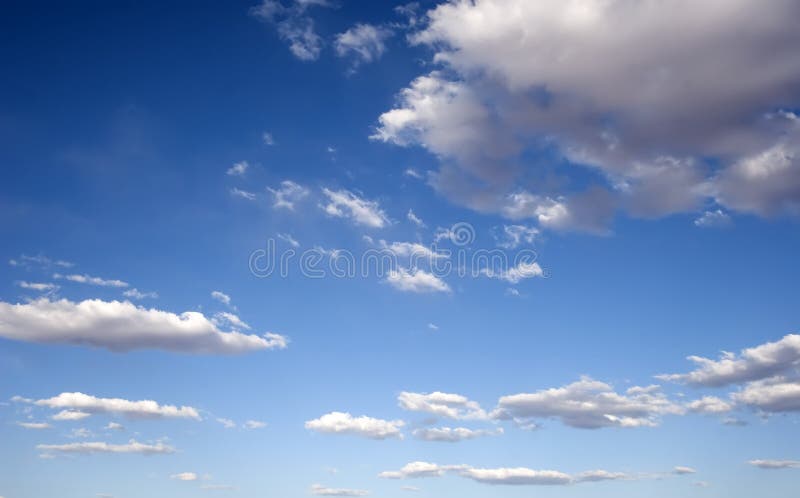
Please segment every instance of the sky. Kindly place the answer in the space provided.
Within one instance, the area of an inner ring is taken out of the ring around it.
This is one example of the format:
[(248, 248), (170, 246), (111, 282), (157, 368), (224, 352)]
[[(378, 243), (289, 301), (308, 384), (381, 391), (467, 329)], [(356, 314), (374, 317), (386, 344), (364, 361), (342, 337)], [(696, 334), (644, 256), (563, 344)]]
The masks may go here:
[(242, 2), (8, 2), (0, 19), (0, 246), (0, 498), (269, 497), (345, 496), (462, 498), (786, 497), (800, 485), (800, 330), (800, 263), (800, 35), (796, 0), (461, 0), (409, 3), (327, 0), (253, 0)]

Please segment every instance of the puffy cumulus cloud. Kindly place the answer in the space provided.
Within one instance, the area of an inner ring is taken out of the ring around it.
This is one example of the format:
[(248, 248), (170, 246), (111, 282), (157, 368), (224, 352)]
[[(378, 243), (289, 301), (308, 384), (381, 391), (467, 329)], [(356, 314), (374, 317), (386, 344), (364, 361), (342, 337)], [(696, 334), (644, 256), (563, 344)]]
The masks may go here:
[(344, 496), (349, 497), (368, 496), (369, 490), (342, 488), (332, 488), (317, 484), (311, 485), (311, 494), (321, 496)]
[(425, 462), (411, 462), (398, 471), (388, 471), (380, 473), (379, 477), (389, 479), (400, 479), (440, 477), (448, 473), (452, 473), (482, 483), (496, 485), (569, 485), (584, 482), (592, 482), (614, 480), (633, 479), (633, 477), (623, 473), (611, 472), (604, 470), (592, 470), (572, 475), (564, 472), (553, 470), (538, 470), (521, 467), (511, 468), (477, 468), (467, 465), (441, 465)]
[(186, 418), (200, 420), (198, 409), (188, 406), (161, 405), (154, 401), (150, 400), (132, 401), (119, 398), (100, 398), (78, 392), (66, 392), (50, 398), (31, 401), (34, 405), (55, 409), (69, 410), (75, 413), (106, 413), (125, 416), (131, 418)]
[(382, 228), (386, 226), (390, 223), (389, 219), (385, 212), (382, 210), (377, 202), (364, 199), (352, 192), (344, 189), (335, 191), (324, 187), (322, 191), (328, 200), (327, 204), (320, 206), (328, 215), (336, 217), (349, 219), (357, 225), (361, 225), (373, 228)]
[(739, 391), (732, 394), (733, 400), (740, 404), (754, 408), (766, 413), (795, 412), (800, 410), (800, 380), (787, 378), (782, 376), (777, 376), (772, 378), (751, 382), (747, 384)]
[(726, 413), (734, 409), (732, 404), (724, 400), (714, 396), (705, 396), (700, 399), (694, 400), (686, 404), (687, 409), (693, 413), (714, 414)]
[(484, 420), (489, 417), (477, 402), (473, 401), (462, 395), (437, 391), (430, 393), (416, 393), (403, 391), (398, 396), (398, 403), (401, 408), (408, 411), (421, 412), (441, 417), (459, 420)]
[(571, 427), (590, 429), (609, 427), (630, 427), (657, 426), (660, 415), (667, 414), (681, 414), (684, 410), (667, 399), (657, 386), (629, 388), (623, 395), (615, 392), (610, 385), (584, 376), (578, 381), (563, 387), (547, 389), (533, 393), (518, 394), (500, 397), (497, 409), (492, 413), (493, 418), (521, 421), (539, 418), (554, 418)]
[(29, 342), (85, 345), (104, 348), (118, 352), (142, 349), (158, 349), (183, 353), (210, 354), (239, 354), (253, 351), (286, 348), (287, 339), (277, 334), (268, 333), (263, 336), (243, 334), (235, 331), (224, 331), (201, 313), (195, 312), (173, 313), (156, 309), (139, 307), (129, 302), (107, 301), (93, 299), (75, 302), (64, 299), (52, 301), (45, 297), (25, 303), (12, 304), (0, 301), (0, 337)]
[(745, 349), (738, 355), (725, 351), (717, 361), (698, 356), (688, 356), (689, 360), (697, 365), (697, 369), (685, 374), (662, 374), (656, 378), (699, 386), (714, 387), (763, 379), (795, 369), (800, 365), (800, 335), (790, 334), (777, 341), (763, 344), (755, 347)]
[(365, 416), (353, 417), (350, 413), (338, 412), (332, 412), (305, 423), (305, 428), (316, 432), (330, 434), (344, 434), (355, 435), (371, 439), (382, 440), (392, 438), (402, 438), (401, 428), (406, 424), (400, 420), (384, 420)]
[(357, 24), (344, 32), (336, 35), (334, 45), (336, 52), (339, 57), (354, 57), (354, 68), (363, 63), (369, 63), (380, 59), (386, 50), (385, 40), (392, 35), (392, 31), (388, 28), (366, 24)]
[(447, 427), (442, 427), (438, 428), (423, 428), (414, 430), (412, 433), (415, 438), (426, 441), (439, 442), (456, 442), (490, 436), (495, 436), (503, 434), (503, 429), (499, 428), (495, 430), (477, 430), (460, 427), (453, 428)]
[(318, 59), (323, 47), (323, 39), (315, 32), (314, 21), (307, 13), (308, 7), (329, 7), (333, 5), (328, 2), (321, 0), (290, 0), (286, 3), (275, 0), (263, 0), (260, 4), (249, 9), (251, 16), (275, 28), (280, 38), (289, 45), (290, 52), (298, 59), (305, 61), (312, 61)]
[(273, 195), (273, 207), (276, 209), (284, 209), (293, 210), (296, 204), (300, 201), (308, 197), (310, 193), (309, 189), (290, 180), (283, 180), (277, 188), (273, 188), (267, 187), (267, 191)]
[(123, 454), (141, 454), (145, 455), (166, 454), (174, 453), (176, 449), (161, 442), (153, 444), (140, 443), (133, 439), (126, 444), (112, 444), (104, 442), (81, 442), (65, 444), (40, 444), (35, 447), (46, 455), (59, 454), (93, 454), (100, 453)]
[(772, 470), (779, 469), (796, 468), (800, 468), (800, 461), (790, 460), (781, 460), (759, 459), (755, 459), (748, 462), (751, 465), (759, 468)]
[[(767, 10), (759, 0), (666, 1), (626, 0), (451, 0), (431, 9), (410, 40), (435, 50), (434, 62), (443, 68), (420, 76), (399, 92), (397, 106), (381, 115), (373, 138), (403, 146), (420, 145), (441, 159), (440, 170), (430, 178), (433, 186), (451, 200), (477, 210), (531, 218), (551, 228), (603, 233), (617, 206), (635, 216), (650, 218), (696, 210), (711, 200), (729, 209), (765, 215), (800, 212), (799, 121), (794, 113), (776, 110), (796, 108), (800, 102), (800, 64), (795, 55), (800, 36), (792, 20), (800, 16), (800, 5), (792, 0), (775, 0)], [(507, 195), (520, 191), (536, 199), (532, 208), (520, 211), (508, 206)], [(583, 194), (587, 179), (598, 191), (572, 206), (573, 200)], [(550, 205), (558, 208), (554, 218), (538, 215)]]
[(423, 293), (442, 292), (447, 293), (451, 292), (450, 286), (443, 280), (437, 276), (424, 270), (418, 268), (409, 270), (402, 268), (389, 271), (385, 281), (391, 286), (396, 289), (404, 292)]
[(170, 476), (171, 479), (183, 481), (195, 481), (199, 479), (198, 475), (193, 472), (183, 472), (181, 473), (174, 474)]

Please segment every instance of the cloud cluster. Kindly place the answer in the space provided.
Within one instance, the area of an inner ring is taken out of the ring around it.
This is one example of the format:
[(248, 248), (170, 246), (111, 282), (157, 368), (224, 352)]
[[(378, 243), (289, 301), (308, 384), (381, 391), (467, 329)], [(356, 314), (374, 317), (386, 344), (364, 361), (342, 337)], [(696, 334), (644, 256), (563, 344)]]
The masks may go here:
[(338, 412), (332, 412), (305, 423), (305, 428), (316, 432), (330, 434), (344, 434), (355, 435), (371, 439), (381, 440), (391, 438), (402, 438), (401, 428), (406, 424), (400, 420), (383, 420), (365, 416), (353, 417), (350, 413)]
[(51, 301), (45, 297), (25, 303), (12, 304), (0, 301), (0, 336), (9, 339), (32, 342), (83, 345), (105, 348), (114, 351), (127, 351), (139, 349), (157, 349), (183, 353), (216, 354), (237, 354), (260, 350), (281, 349), (287, 347), (287, 339), (277, 334), (268, 333), (263, 336), (249, 335), (234, 331), (225, 332), (200, 312), (187, 312), (176, 314), (166, 311), (139, 307), (129, 302), (107, 301), (93, 299), (75, 302), (64, 299)]
[(590, 0), (585, 1), (455, 0), (434, 7), (410, 40), (435, 51), (433, 62), (443, 68), (420, 76), (398, 94), (396, 107), (380, 115), (374, 139), (403, 146), (420, 145), (441, 159), (440, 170), (431, 176), (432, 186), (455, 202), (483, 212), (499, 213), (513, 219), (530, 218), (547, 228), (603, 233), (617, 208), (644, 218), (697, 211), (712, 202), (730, 210), (767, 216), (800, 213), (800, 120), (789, 110), (800, 105), (800, 63), (795, 56), (800, 34), (792, 21), (800, 15), (800, 5), (790, 0), (776, 0), (767, 8), (757, 0), (666, 1)]

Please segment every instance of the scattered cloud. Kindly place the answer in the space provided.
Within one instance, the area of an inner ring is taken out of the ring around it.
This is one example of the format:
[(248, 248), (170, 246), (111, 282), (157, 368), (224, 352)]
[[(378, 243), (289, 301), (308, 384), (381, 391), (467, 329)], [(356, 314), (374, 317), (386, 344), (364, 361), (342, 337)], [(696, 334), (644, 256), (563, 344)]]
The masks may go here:
[(407, 270), (403, 268), (397, 268), (399, 269), (390, 271), (386, 279), (388, 284), (398, 290), (405, 292), (423, 293), (440, 292), (450, 293), (451, 289), (449, 285), (437, 276), (422, 269), (417, 269)]
[(233, 307), (232, 304), (232, 300), (230, 296), (220, 291), (215, 290), (211, 292), (211, 297), (217, 301), (229, 307)]
[(262, 140), (265, 145), (272, 146), (276, 144), (276, 143), (272, 134), (268, 132), (264, 132), (262, 135)]
[(140, 443), (133, 439), (126, 444), (112, 444), (104, 442), (84, 442), (64, 444), (39, 444), (36, 448), (46, 454), (93, 454), (100, 453), (123, 454), (141, 454), (145, 455), (166, 454), (174, 453), (176, 449), (161, 442), (153, 444)]
[(311, 494), (322, 496), (343, 496), (350, 497), (367, 496), (370, 491), (358, 489), (336, 488), (331, 488), (323, 486), (319, 484), (315, 484), (311, 486)]
[(220, 326), (226, 325), (231, 328), (237, 330), (249, 330), (252, 328), (235, 314), (228, 312), (218, 312), (213, 315), (212, 321), (215, 325)]
[(403, 410), (426, 413), (437, 416), (458, 420), (486, 420), (488, 416), (478, 403), (458, 394), (446, 393), (437, 391), (430, 393), (417, 393), (404, 391), (397, 396), (398, 404)]
[(30, 290), (34, 290), (40, 292), (52, 292), (59, 289), (58, 285), (51, 283), (44, 283), (21, 281), (17, 281), (16, 284), (20, 287), (24, 289)]
[(230, 190), (230, 194), (234, 196), (234, 197), (238, 197), (250, 201), (256, 200), (256, 195), (255, 193), (243, 190), (233, 186)]
[(406, 176), (420, 180), (424, 179), (423, 175), (419, 173), (419, 172), (412, 168), (408, 168), (402, 173)]
[(215, 420), (221, 424), (222, 424), (225, 429), (231, 429), (236, 427), (236, 423), (233, 420), (224, 418), (218, 418)]
[(125, 428), (122, 424), (115, 422), (110, 422), (103, 428), (107, 430), (121, 431), (125, 430)]
[(67, 280), (73, 282), (97, 286), (106, 287), (124, 288), (129, 286), (129, 283), (116, 279), (105, 279), (84, 274), (77, 274), (63, 275), (58, 273), (54, 273), (53, 278)]
[(800, 412), (800, 380), (787, 378), (782, 376), (777, 376), (771, 378), (748, 383), (739, 392), (734, 392), (731, 396), (733, 400), (740, 404), (755, 408), (765, 413)]
[(475, 430), (462, 427), (451, 428), (449, 427), (443, 427), (439, 428), (423, 428), (414, 430), (412, 433), (415, 438), (427, 441), (442, 442), (456, 442), (490, 436), (495, 436), (503, 434), (503, 429), (499, 428), (495, 430)]
[(711, 211), (706, 211), (693, 222), (695, 226), (703, 228), (713, 228), (729, 226), (731, 223), (731, 219), (729, 215), (718, 208), (717, 210)]
[(75, 410), (63, 410), (58, 413), (52, 416), (51, 419), (57, 421), (77, 421), (82, 420), (91, 416), (91, 413)]
[(296, 240), (295, 240), (291, 234), (285, 233), (278, 233), (277, 236), (280, 240), (282, 240), (291, 246), (296, 248), (300, 247), (300, 243)]
[(181, 473), (170, 475), (170, 479), (184, 481), (195, 481), (199, 479), (198, 475), (193, 472), (183, 472)]
[(486, 277), (505, 281), (512, 284), (516, 284), (525, 279), (538, 277), (542, 277), (545, 275), (544, 271), (538, 263), (534, 261), (532, 262), (521, 262), (516, 266), (509, 268), (502, 268), (498, 269), (486, 268), (481, 269), (480, 273)]
[(382, 440), (390, 438), (402, 438), (401, 428), (406, 424), (400, 420), (383, 420), (365, 416), (355, 417), (348, 413), (338, 412), (331, 412), (319, 418), (305, 423), (305, 428), (316, 432), (330, 434), (346, 434), (355, 435), (371, 439)]
[(150, 292), (142, 292), (135, 288), (131, 288), (123, 292), (123, 296), (133, 299), (139, 300), (148, 298), (152, 299), (156, 299), (159, 297), (157, 293), (152, 291)]
[(357, 225), (361, 225), (373, 228), (382, 228), (390, 224), (389, 218), (381, 208), (377, 202), (364, 199), (352, 192), (347, 190), (340, 190), (334, 191), (323, 187), (322, 192), (328, 199), (328, 203), (321, 207), (328, 215), (336, 217), (349, 219)]
[(236, 163), (227, 170), (226, 174), (230, 176), (240, 176), (240, 177), (245, 175), (249, 168), (249, 163), (246, 161), (242, 161)]
[(32, 256), (23, 254), (16, 258), (10, 259), (8, 262), (10, 266), (15, 267), (30, 268), (34, 267), (43, 270), (49, 269), (53, 267), (66, 268), (71, 268), (75, 266), (75, 264), (71, 262), (63, 260), (54, 260), (41, 254)]
[(533, 393), (511, 395), (500, 398), (497, 409), (491, 414), (495, 418), (501, 419), (524, 420), (542, 418), (554, 418), (571, 427), (587, 429), (594, 429), (606, 427), (649, 427), (658, 425), (658, 418), (664, 414), (682, 414), (684, 410), (667, 399), (658, 386), (638, 387), (631, 387), (622, 394), (616, 393), (610, 385), (584, 376), (578, 381), (563, 387), (547, 389)]
[(298, 59), (304, 61), (312, 61), (318, 59), (322, 50), (323, 42), (322, 38), (316, 33), (313, 19), (307, 13), (308, 7), (332, 7), (329, 2), (318, 0), (314, 1), (306, 0), (290, 0), (286, 3), (276, 0), (262, 0), (261, 4), (251, 8), (249, 12), (251, 16), (267, 24), (274, 26), (280, 38), (289, 45), (290, 52)]
[(514, 249), (523, 244), (533, 244), (534, 241), (539, 234), (539, 230), (536, 228), (523, 225), (503, 225), (501, 233), (495, 235), (498, 246), (505, 249)]
[(800, 461), (790, 460), (771, 460), (758, 459), (754, 460), (750, 460), (748, 463), (759, 468), (771, 470), (793, 468), (800, 468)]
[(265, 422), (253, 420), (247, 420), (243, 425), (245, 429), (247, 429), (251, 430), (264, 428), (268, 425)]
[(166, 311), (139, 307), (129, 302), (107, 301), (96, 299), (74, 302), (64, 299), (54, 301), (43, 298), (24, 303), (12, 304), (0, 301), (0, 337), (28, 342), (85, 345), (103, 348), (118, 352), (142, 349), (157, 349), (182, 353), (209, 354), (237, 354), (260, 350), (285, 349), (288, 339), (277, 334), (248, 335), (233, 331), (223, 331), (200, 312), (187, 312), (176, 314)]
[(200, 414), (195, 408), (188, 406), (161, 405), (154, 401), (150, 400), (132, 401), (119, 398), (100, 398), (78, 392), (65, 392), (51, 398), (30, 401), (35, 405), (55, 409), (69, 410), (91, 414), (104, 413), (124, 416), (137, 419), (160, 418), (186, 418), (200, 420)]
[(675, 466), (673, 469), (673, 473), (677, 475), (695, 474), (696, 470), (690, 467), (684, 466)]
[(699, 399), (689, 402), (686, 406), (688, 410), (694, 413), (715, 414), (725, 413), (730, 411), (734, 408), (732, 404), (714, 396), (705, 396)]
[(386, 51), (385, 41), (393, 34), (391, 30), (384, 27), (367, 24), (357, 24), (344, 32), (336, 35), (334, 45), (336, 52), (339, 57), (353, 57), (353, 71), (361, 64), (368, 63), (378, 60)]
[(421, 219), (413, 213), (413, 209), (409, 209), (408, 213), (407, 214), (407, 219), (415, 225), (420, 228), (425, 228), (426, 226), (422, 219)]
[(289, 180), (285, 180), (281, 182), (279, 187), (274, 189), (269, 187), (266, 190), (272, 194), (274, 199), (273, 206), (276, 209), (284, 209), (293, 210), (296, 203), (308, 197), (310, 192), (306, 187)]
[(53, 428), (49, 423), (39, 422), (18, 422), (15, 424), (26, 429), (35, 430), (40, 430)]
[(428, 323), (427, 328), (434, 331), (438, 331), (439, 330), (439, 326), (433, 323)]

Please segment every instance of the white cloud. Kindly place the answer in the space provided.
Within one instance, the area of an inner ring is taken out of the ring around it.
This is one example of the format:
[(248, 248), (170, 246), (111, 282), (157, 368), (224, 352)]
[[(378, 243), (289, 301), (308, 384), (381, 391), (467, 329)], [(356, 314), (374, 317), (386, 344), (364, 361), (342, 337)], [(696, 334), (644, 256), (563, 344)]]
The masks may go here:
[(248, 420), (243, 424), (244, 428), (252, 430), (256, 429), (260, 429), (266, 427), (267, 425), (265, 422), (253, 420)]
[(104, 428), (107, 430), (123, 431), (125, 428), (122, 424), (115, 422), (109, 422)]
[(69, 437), (74, 438), (87, 438), (95, 436), (91, 431), (85, 428), (73, 428), (70, 433)]
[(250, 201), (256, 200), (256, 195), (255, 193), (243, 190), (233, 186), (230, 190), (231, 195)]
[(409, 209), (408, 213), (407, 214), (407, 219), (415, 225), (420, 228), (425, 228), (426, 226), (422, 219), (419, 218), (413, 211), (413, 209)]
[(42, 422), (16, 422), (17, 425), (26, 429), (37, 430), (49, 429), (53, 427), (50, 424)]
[(752, 407), (765, 412), (795, 412), (800, 411), (800, 379), (790, 379), (780, 376), (748, 383), (739, 391), (734, 393), (730, 396), (738, 403)]
[(305, 428), (317, 432), (331, 434), (348, 434), (381, 440), (391, 438), (402, 438), (401, 428), (406, 424), (400, 420), (383, 420), (365, 416), (355, 417), (348, 413), (338, 412), (331, 412), (319, 418), (305, 423)]
[(514, 249), (518, 247), (522, 244), (532, 244), (539, 233), (539, 230), (535, 228), (522, 225), (503, 225), (502, 230), (502, 234), (496, 236), (497, 242), (499, 247), (507, 249)]
[(215, 420), (221, 424), (222, 424), (225, 429), (231, 429), (236, 427), (236, 423), (233, 420), (224, 418), (218, 418)]
[[(692, 2), (680, 0), (678, 5), (669, 2), (585, 0), (579, 1), (478, 0), (442, 2), (426, 13), (425, 22), (411, 37), (412, 43), (423, 44), (434, 50), (433, 64), (443, 69), (419, 77), (400, 93), (397, 107), (382, 114), (374, 138), (402, 145), (420, 145), (439, 158), (442, 165), (430, 183), (451, 200), (482, 212), (504, 212), (504, 196), (517, 191), (520, 183), (538, 186), (531, 194), (569, 207), (588, 174), (605, 195), (584, 203), (589, 209), (568, 208), (550, 227), (604, 232), (616, 206), (633, 215), (648, 218), (695, 210), (714, 199), (724, 208), (766, 215), (800, 213), (800, 124), (793, 113), (775, 109), (797, 107), (800, 95), (795, 83), (800, 77), (800, 64), (794, 56), (800, 37), (792, 22), (800, 13), (796, 2), (780, 2), (766, 10), (758, 0)], [(709, 168), (708, 157), (720, 164)], [(683, 36), (673, 35), (679, 26)], [(753, 74), (755, 65), (764, 69)]]
[(279, 239), (284, 241), (293, 247), (299, 247), (300, 243), (291, 236), (293, 235), (286, 233), (278, 233), (277, 236)]
[(92, 415), (90, 413), (76, 410), (63, 410), (56, 414), (51, 417), (52, 420), (61, 421), (78, 421), (87, 418)]
[(215, 290), (210, 293), (212, 298), (227, 306), (232, 307), (232, 301), (230, 296), (220, 291)]
[(717, 361), (698, 356), (688, 356), (689, 360), (697, 365), (697, 369), (685, 374), (667, 374), (656, 376), (660, 379), (708, 387), (718, 387), (736, 383), (764, 379), (797, 368), (800, 363), (800, 335), (790, 334), (775, 342), (770, 342), (754, 347), (745, 349), (738, 355), (725, 351)]
[(262, 140), (264, 144), (270, 146), (275, 145), (275, 142), (276, 143), (272, 134), (268, 132), (264, 132), (262, 135)]
[(297, 58), (303, 61), (312, 61), (318, 59), (322, 50), (323, 42), (322, 38), (315, 32), (313, 19), (307, 15), (307, 8), (313, 6), (328, 7), (332, 5), (328, 2), (319, 0), (290, 0), (287, 6), (276, 0), (262, 0), (261, 4), (250, 9), (250, 15), (267, 24), (274, 26), (280, 38), (289, 45), (290, 52)]
[(199, 478), (197, 474), (193, 472), (181, 472), (183, 473), (174, 474), (170, 476), (171, 479), (183, 481), (195, 481)]
[(127, 351), (139, 349), (157, 349), (185, 353), (212, 354), (234, 354), (254, 351), (286, 348), (287, 339), (277, 334), (268, 333), (263, 336), (248, 335), (233, 331), (222, 331), (200, 312), (186, 312), (179, 314), (136, 306), (130, 302), (104, 301), (96, 299), (74, 302), (65, 299), (54, 301), (42, 298), (22, 304), (11, 304), (0, 301), (0, 336), (9, 339), (42, 343), (56, 343), (94, 346), (116, 351)]
[(128, 283), (117, 279), (105, 279), (84, 274), (76, 274), (64, 275), (57, 273), (52, 276), (57, 279), (63, 279), (74, 282), (79, 283), (97, 286), (122, 288), (130, 286)]
[(411, 177), (420, 180), (424, 178), (421, 174), (414, 169), (412, 168), (408, 168), (404, 171), (403, 175)]
[(396, 289), (406, 292), (422, 293), (439, 292), (450, 293), (451, 289), (449, 285), (437, 276), (420, 269), (407, 270), (403, 268), (397, 268), (399, 269), (390, 271), (386, 279), (387, 283)]
[(60, 289), (58, 285), (51, 283), (44, 283), (21, 281), (15, 283), (20, 287), (24, 289), (33, 290), (41, 292), (51, 292)]
[(244, 176), (249, 168), (249, 163), (246, 161), (242, 161), (236, 163), (227, 170), (226, 174), (230, 176)]
[(336, 217), (349, 219), (358, 225), (362, 225), (373, 228), (382, 228), (388, 225), (390, 222), (385, 212), (382, 210), (377, 202), (364, 199), (347, 190), (342, 190), (334, 191), (323, 187), (322, 192), (328, 199), (328, 203), (320, 207), (329, 215)]
[(64, 392), (54, 397), (32, 401), (33, 404), (54, 409), (60, 409), (92, 414), (93, 413), (105, 413), (125, 416), (132, 418), (187, 418), (199, 420), (200, 416), (195, 408), (188, 406), (161, 405), (154, 401), (150, 400), (132, 401), (119, 398), (100, 398), (78, 392)]
[(396, 256), (411, 259), (411, 266), (414, 267), (419, 260), (428, 261), (434, 259), (446, 259), (450, 257), (447, 254), (433, 251), (432, 249), (419, 243), (405, 242), (396, 242), (388, 243), (382, 239), (378, 243), (381, 248), (389, 251)]
[(439, 428), (423, 428), (414, 430), (412, 434), (415, 438), (427, 441), (442, 442), (456, 442), (490, 436), (494, 436), (503, 434), (503, 429), (499, 428), (496, 430), (475, 430), (462, 427), (451, 428), (449, 427), (443, 427)]
[(800, 461), (790, 460), (771, 460), (757, 459), (755, 460), (750, 460), (748, 463), (751, 465), (764, 469), (774, 470), (777, 469), (800, 468)]
[(140, 443), (133, 439), (126, 444), (112, 444), (104, 442), (86, 442), (63, 444), (39, 444), (36, 448), (46, 454), (58, 453), (65, 454), (89, 454), (102, 453), (125, 454), (141, 454), (146, 455), (175, 453), (174, 448), (161, 442), (150, 444)]
[(311, 494), (322, 496), (343, 496), (350, 497), (367, 496), (370, 491), (358, 489), (338, 488), (330, 488), (317, 484), (311, 485)]
[(623, 473), (600, 470), (592, 470), (573, 475), (564, 472), (552, 470), (536, 470), (522, 467), (510, 468), (477, 468), (466, 465), (441, 465), (425, 462), (413, 462), (406, 465), (399, 471), (389, 471), (380, 473), (378, 477), (391, 479), (426, 478), (440, 477), (448, 473), (452, 473), (477, 482), (495, 485), (568, 485), (586, 482), (592, 482), (612, 480), (625, 480), (634, 479), (633, 477)]
[(141, 300), (147, 298), (156, 299), (160, 296), (155, 292), (142, 292), (135, 288), (127, 290), (123, 292), (123, 296), (133, 299)]
[(684, 466), (675, 466), (673, 469), (673, 473), (678, 475), (695, 474), (696, 470), (690, 467)]
[(250, 330), (251, 328), (248, 324), (243, 321), (236, 315), (232, 313), (228, 312), (218, 312), (213, 315), (212, 321), (215, 325), (219, 326), (226, 325), (233, 329), (239, 330), (243, 329), (246, 330)]
[(279, 187), (275, 189), (267, 187), (267, 189), (274, 197), (273, 207), (277, 209), (282, 208), (290, 210), (294, 209), (296, 203), (302, 200), (308, 196), (310, 192), (307, 188), (292, 181), (288, 180), (283, 180)]
[(427, 413), (433, 415), (458, 420), (483, 420), (489, 417), (477, 402), (473, 401), (462, 395), (442, 392), (418, 393), (404, 391), (399, 394), (397, 399), (400, 407), (405, 410), (410, 411)]
[(666, 414), (682, 414), (683, 409), (669, 401), (657, 386), (641, 387), (631, 387), (623, 394), (615, 393), (611, 386), (584, 376), (578, 381), (563, 387), (534, 392), (500, 397), (497, 410), (491, 415), (499, 419), (519, 419), (554, 418), (571, 427), (590, 429), (609, 427), (638, 427), (658, 425), (659, 416)]
[(380, 59), (386, 50), (385, 40), (392, 35), (392, 31), (384, 27), (367, 24), (357, 24), (344, 32), (336, 35), (334, 45), (336, 52), (339, 57), (346, 57), (350, 56), (354, 58), (354, 68), (363, 63), (369, 63)]
[(33, 256), (22, 254), (17, 258), (8, 260), (9, 265), (15, 267), (22, 267), (27, 268), (36, 267), (43, 270), (49, 269), (54, 266), (62, 268), (70, 268), (75, 266), (75, 264), (71, 262), (62, 260), (54, 260), (41, 254)]
[(428, 323), (427, 328), (428, 326), (428, 329), (435, 331), (439, 330), (439, 326), (433, 323)]
[(512, 284), (516, 284), (525, 279), (544, 276), (544, 271), (536, 261), (532, 262), (521, 262), (516, 266), (505, 269), (497, 269), (485, 268), (481, 269), (481, 274), (491, 278), (503, 280)]
[(717, 210), (711, 211), (705, 211), (701, 216), (694, 220), (694, 225), (703, 228), (714, 228), (727, 226), (731, 224), (731, 219), (729, 215), (718, 208)]
[(733, 406), (732, 404), (714, 396), (705, 396), (699, 399), (689, 402), (686, 406), (690, 411), (695, 413), (712, 414), (726, 413), (732, 410)]

